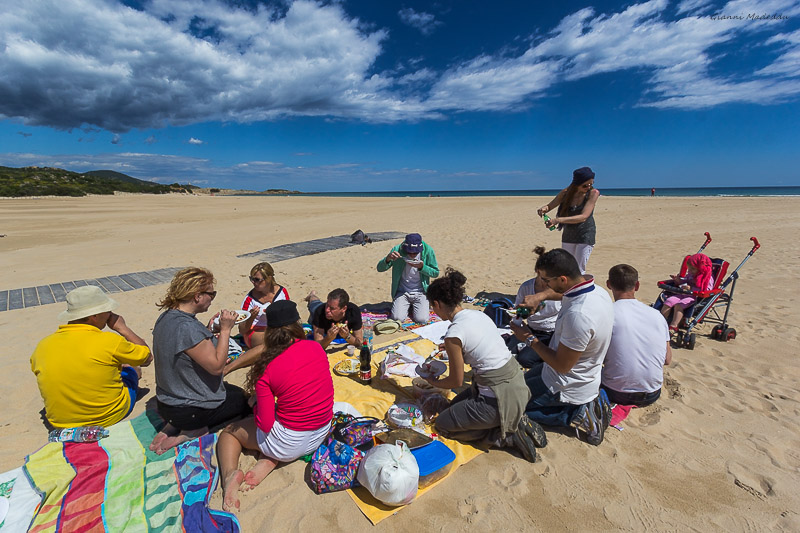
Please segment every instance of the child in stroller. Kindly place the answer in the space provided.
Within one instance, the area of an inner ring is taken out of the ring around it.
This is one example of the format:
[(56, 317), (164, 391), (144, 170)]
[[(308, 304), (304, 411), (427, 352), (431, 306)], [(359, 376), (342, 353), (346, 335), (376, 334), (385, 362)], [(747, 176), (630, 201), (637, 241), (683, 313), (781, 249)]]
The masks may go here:
[[(711, 259), (703, 253), (697, 253), (689, 257), (687, 264), (687, 272), (685, 276), (673, 275), (671, 277), (675, 286), (685, 291), (697, 292), (712, 290), (714, 285)], [(694, 304), (696, 300), (696, 295), (685, 293), (670, 294), (664, 301), (661, 310), (662, 314), (668, 322), (670, 332), (677, 332), (686, 308)], [(670, 321), (670, 313), (672, 316)]]

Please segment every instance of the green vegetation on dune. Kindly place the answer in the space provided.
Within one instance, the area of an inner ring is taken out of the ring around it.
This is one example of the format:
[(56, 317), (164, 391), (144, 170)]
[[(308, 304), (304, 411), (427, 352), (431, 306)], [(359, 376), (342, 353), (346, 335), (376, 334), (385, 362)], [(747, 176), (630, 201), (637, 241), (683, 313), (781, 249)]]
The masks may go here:
[(56, 168), (36, 167), (13, 168), (0, 166), (0, 197), (55, 196), (84, 196), (88, 194), (111, 195), (117, 192), (163, 194), (173, 192), (191, 192), (194, 186), (177, 184), (165, 185), (140, 180), (117, 172), (105, 170), (89, 172), (82, 174)]

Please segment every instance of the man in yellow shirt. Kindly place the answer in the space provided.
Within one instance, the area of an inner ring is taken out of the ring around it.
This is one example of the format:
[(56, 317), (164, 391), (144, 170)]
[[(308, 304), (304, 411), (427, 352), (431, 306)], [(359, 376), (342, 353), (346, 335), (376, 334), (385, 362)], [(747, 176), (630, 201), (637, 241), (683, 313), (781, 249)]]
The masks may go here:
[[(41, 340), (31, 357), (31, 368), (36, 376), (40, 392), (44, 401), (47, 420), (56, 428), (96, 425), (107, 427), (124, 419), (131, 411), (136, 400), (140, 371), (138, 367), (150, 365), (153, 357), (145, 341), (129, 328), (122, 317), (112, 312), (119, 305), (98, 287), (89, 285), (77, 288), (66, 295), (67, 310), (59, 315), (59, 320), (67, 323), (60, 326), (57, 331)], [(107, 326), (115, 332), (101, 331)]]

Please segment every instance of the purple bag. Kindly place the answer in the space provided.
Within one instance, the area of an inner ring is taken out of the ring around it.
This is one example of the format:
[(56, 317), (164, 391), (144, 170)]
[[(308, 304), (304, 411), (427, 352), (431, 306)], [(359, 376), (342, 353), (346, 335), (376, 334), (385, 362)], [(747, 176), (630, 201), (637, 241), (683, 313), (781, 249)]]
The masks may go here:
[(363, 452), (330, 437), (315, 451), (310, 464), (310, 481), (315, 492), (320, 494), (348, 489), (359, 484), (356, 479), (359, 466), (364, 456)]

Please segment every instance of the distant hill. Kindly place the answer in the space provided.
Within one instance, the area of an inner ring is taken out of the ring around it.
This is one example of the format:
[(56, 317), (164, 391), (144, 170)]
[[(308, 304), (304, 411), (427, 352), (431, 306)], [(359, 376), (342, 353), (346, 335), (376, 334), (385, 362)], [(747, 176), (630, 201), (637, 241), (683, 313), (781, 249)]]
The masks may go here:
[(88, 194), (110, 195), (118, 192), (161, 194), (173, 192), (191, 192), (196, 186), (175, 184), (165, 185), (144, 181), (118, 172), (107, 170), (93, 171), (81, 174), (57, 168), (43, 167), (30, 167), (16, 168), (0, 166), (0, 197), (55, 196), (84, 196)]

